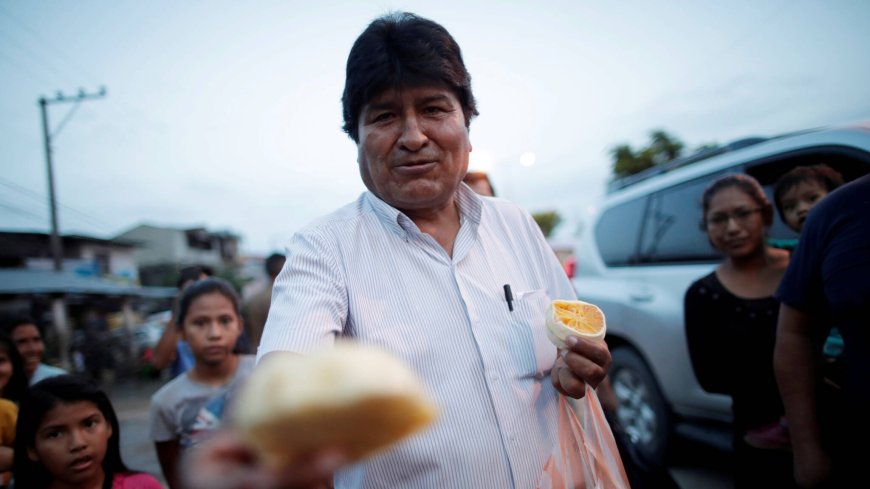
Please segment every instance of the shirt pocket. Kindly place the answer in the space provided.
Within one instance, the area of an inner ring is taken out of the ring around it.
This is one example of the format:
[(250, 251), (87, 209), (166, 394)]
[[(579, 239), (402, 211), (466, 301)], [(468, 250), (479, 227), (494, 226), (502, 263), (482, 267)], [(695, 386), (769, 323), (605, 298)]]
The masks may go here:
[(545, 289), (536, 289), (532, 290), (518, 291), (514, 293), (514, 310), (511, 315), (515, 330), (525, 341), (527, 351), (531, 360), (529, 367), (530, 374), (538, 378), (542, 378), (549, 374), (557, 357), (557, 350), (555, 346), (548, 338), (546, 334), (546, 312), (551, 300)]

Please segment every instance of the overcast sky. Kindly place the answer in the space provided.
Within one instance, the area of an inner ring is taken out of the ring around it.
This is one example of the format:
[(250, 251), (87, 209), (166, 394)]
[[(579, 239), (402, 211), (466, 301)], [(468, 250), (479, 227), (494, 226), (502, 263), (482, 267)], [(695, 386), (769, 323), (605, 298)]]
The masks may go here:
[[(341, 132), (340, 100), (346, 57), (352, 42), (372, 19), (390, 10), (409, 10), (445, 25), (461, 45), (481, 114), (471, 125), (472, 166), (490, 169), (498, 193), (533, 211), (558, 210), (566, 220), (559, 234), (570, 234), (589, 206), (603, 194), (610, 167), (609, 148), (619, 143), (644, 144), (651, 129), (664, 128), (692, 147), (714, 141), (722, 143), (752, 135), (770, 135), (812, 127), (870, 120), (870, 28), (870, 3), (864, 0), (798, 1), (593, 1), (479, 2), (471, 0), (407, 1), (46, 1), (0, 0), (0, 230), (49, 230), (45, 160), (37, 98), (106, 88), (107, 98), (82, 103), (54, 137), (54, 160), (61, 231), (109, 238), (139, 223), (233, 231), (241, 235), (245, 252), (261, 255), (280, 248), (298, 228), (356, 198), (364, 189), (357, 170), (355, 144)], [(73, 104), (50, 105), (50, 124), (55, 131)], [(520, 166), (520, 154), (534, 152), (535, 165)]]

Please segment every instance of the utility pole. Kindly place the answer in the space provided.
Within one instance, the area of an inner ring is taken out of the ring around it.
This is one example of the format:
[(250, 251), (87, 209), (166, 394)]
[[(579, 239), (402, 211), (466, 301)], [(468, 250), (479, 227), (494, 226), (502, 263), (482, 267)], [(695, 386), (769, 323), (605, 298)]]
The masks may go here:
[[(56, 136), (70, 119), (82, 101), (104, 98), (106, 94), (105, 88), (101, 87), (98, 93), (87, 94), (82, 88), (75, 96), (65, 96), (59, 91), (54, 99), (40, 97), (38, 101), (41, 111), (48, 180), (49, 199), (51, 218), (51, 225), (50, 246), (53, 259), (55, 272), (61, 272), (63, 267), (63, 260), (62, 245), (59, 232), (52, 159), (52, 137)], [(62, 366), (68, 369), (70, 365), (69, 356), (69, 346), (71, 333), (67, 319), (67, 312), (64, 294), (59, 294), (52, 297), (51, 307), (53, 324), (58, 336)], [(49, 129), (48, 110), (48, 104), (74, 103), (74, 105), (52, 134)]]
[[(41, 96), (38, 101), (41, 111), (48, 180), (49, 199), (51, 220), (50, 246), (54, 264), (54, 271), (61, 271), (63, 266), (63, 255), (58, 223), (53, 170), (51, 139), (58, 134), (82, 101), (104, 98), (106, 94), (105, 88), (101, 87), (98, 93), (86, 93), (82, 88), (76, 96), (66, 96), (59, 91), (54, 99), (49, 99)], [(74, 107), (69, 112), (53, 134), (49, 130), (49, 126), (47, 106), (51, 104), (58, 104), (60, 103), (75, 103)]]

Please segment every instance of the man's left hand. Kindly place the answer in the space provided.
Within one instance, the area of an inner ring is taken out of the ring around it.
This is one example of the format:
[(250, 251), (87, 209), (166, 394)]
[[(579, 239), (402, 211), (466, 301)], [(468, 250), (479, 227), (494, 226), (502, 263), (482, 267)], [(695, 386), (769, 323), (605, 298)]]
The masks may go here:
[(564, 395), (578, 399), (584, 397), (586, 384), (595, 389), (605, 377), (612, 361), (608, 346), (603, 342), (594, 342), (573, 336), (568, 336), (565, 342), (567, 347), (561, 351), (551, 371), (551, 379), (555, 388)]

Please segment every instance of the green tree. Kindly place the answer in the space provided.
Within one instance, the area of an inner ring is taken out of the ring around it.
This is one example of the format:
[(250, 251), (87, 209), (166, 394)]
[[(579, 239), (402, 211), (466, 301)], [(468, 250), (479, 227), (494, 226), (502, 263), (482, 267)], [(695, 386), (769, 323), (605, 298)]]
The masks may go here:
[(650, 136), (651, 142), (647, 149), (652, 154), (651, 156), (655, 164), (660, 164), (668, 162), (678, 158), (681, 154), (684, 148), (684, 144), (674, 137), (666, 133), (664, 130), (659, 129), (651, 132)]
[(555, 211), (546, 211), (531, 214), (533, 218), (540, 228), (545, 237), (549, 237), (554, 229), (562, 222), (561, 216)]
[(627, 144), (622, 144), (611, 149), (611, 154), (613, 158), (613, 175), (618, 178), (634, 174), (642, 171), (652, 166), (653, 162), (649, 159), (648, 155), (637, 153)]
[(650, 143), (646, 146), (636, 150), (627, 144), (620, 144), (613, 147), (610, 151), (613, 161), (612, 171), (615, 178), (621, 178), (638, 173), (656, 165), (663, 164), (680, 157), (685, 145), (677, 138), (660, 129), (650, 131)]

